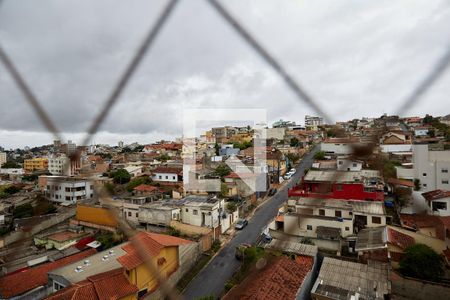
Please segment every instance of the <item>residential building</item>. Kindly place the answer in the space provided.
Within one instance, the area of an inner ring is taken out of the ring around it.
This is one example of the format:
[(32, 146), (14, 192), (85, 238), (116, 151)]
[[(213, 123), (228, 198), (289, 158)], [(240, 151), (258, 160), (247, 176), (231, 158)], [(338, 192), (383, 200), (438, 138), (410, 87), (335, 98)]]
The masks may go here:
[(238, 131), (235, 127), (229, 126), (224, 126), (222, 127), (216, 127), (211, 129), (211, 131), (217, 142), (221, 143), (222, 141), (230, 138), (237, 133), (238, 133)]
[(412, 179), (420, 179), (421, 191), (425, 192), (439, 189), (446, 190), (450, 190), (450, 150), (430, 150), (428, 144), (414, 144), (412, 149), (413, 155), (412, 159), (413, 167), (409, 169), (405, 168), (397, 167), (397, 178)]
[(222, 216), (225, 212), (225, 203), (223, 199), (207, 196), (189, 195), (182, 199), (182, 203), (181, 218), (182, 222), (188, 224), (198, 226), (214, 228), (218, 227), (221, 223)]
[(337, 240), (348, 237), (353, 235), (362, 229), (370, 227), (380, 227), (386, 225), (386, 215), (383, 202), (341, 200), (331, 199), (295, 198), (290, 197), (287, 204), (291, 208), (289, 212), (284, 215), (283, 220), (277, 221), (285, 224), (281, 224), (285, 234), (325, 240)]
[(0, 298), (5, 299), (41, 299), (49, 295), (53, 291), (52, 286), (48, 279), (48, 273), (61, 267), (72, 264), (74, 262), (82, 260), (96, 253), (96, 249), (91, 249), (51, 262), (45, 263), (35, 267), (26, 269), (20, 272), (1, 277), (0, 280)]
[(232, 144), (225, 144), (224, 146), (223, 144), (219, 150), (219, 156), (225, 156), (238, 155), (240, 151), (240, 149), (238, 148), (234, 148)]
[(50, 201), (61, 202), (68, 202), (75, 203), (78, 201), (85, 200), (93, 198), (94, 194), (94, 185), (89, 179), (80, 177), (56, 176), (39, 176), (40, 180), (47, 182), (44, 188), (45, 195)]
[[(55, 292), (64, 288), (75, 286), (93, 276), (98, 275), (117, 270), (119, 269), (123, 282), (135, 286), (137, 291), (137, 297), (141, 298), (150, 296), (158, 290), (158, 280), (156, 275), (150, 272), (145, 262), (147, 258), (152, 260), (153, 265), (156, 266), (161, 277), (165, 279), (170, 279), (171, 275), (179, 269), (182, 263), (181, 254), (191, 247), (194, 243), (187, 240), (171, 236), (147, 232), (139, 232), (132, 239), (133, 242), (127, 242), (91, 256), (87, 259), (82, 260), (51, 271), (48, 275), (50, 283)], [(140, 255), (140, 247), (145, 254)], [(139, 249), (135, 247), (135, 243), (140, 245)], [(195, 256), (190, 256), (191, 259), (195, 260)], [(135, 297), (129, 299), (136, 299), (136, 294)]]
[(46, 158), (34, 158), (30, 159), (25, 159), (24, 162), (24, 170), (28, 172), (41, 171), (47, 170), (48, 166), (48, 159)]
[(318, 130), (318, 126), (322, 126), (324, 124), (323, 119), (322, 117), (312, 116), (306, 115), (305, 118), (305, 126), (307, 130), (313, 130), (317, 131)]
[[(93, 228), (98, 229), (115, 232), (118, 227), (118, 222), (117, 220), (110, 210), (105, 208), (101, 206), (93, 205), (81, 204), (77, 204), (76, 210), (76, 214), (75, 218), (71, 220), (71, 224), (83, 227)], [(119, 209), (122, 205), (122, 201), (118, 203)]]
[(127, 197), (123, 199), (122, 209), (123, 217), (129, 222), (135, 224), (139, 224), (139, 219), (138, 221), (139, 214), (139, 210), (141, 206), (150, 201), (151, 200), (144, 196), (136, 196), (132, 197)]
[(428, 126), (416, 126), (418, 127), (414, 127), (414, 135), (417, 137), (423, 137), (428, 136), (429, 131), (430, 127)]
[(140, 224), (144, 224), (160, 226), (171, 226), (171, 222), (175, 220), (178, 221), (180, 220), (181, 210), (182, 208), (178, 206), (176, 202), (180, 200), (163, 200), (144, 204), (139, 207), (138, 217), (138, 221)]
[(70, 160), (66, 155), (61, 155), (59, 156), (50, 156), (48, 159), (48, 171), (53, 175), (64, 175), (69, 176), (73, 174), (71, 169)]
[(52, 249), (54, 248), (60, 251), (69, 247), (75, 244), (79, 240), (89, 234), (86, 233), (80, 233), (68, 230), (64, 230), (59, 232), (53, 233), (49, 235), (45, 234), (38, 235), (34, 237), (34, 244), (37, 246), (43, 246), (47, 249)]
[(275, 128), (286, 128), (292, 126), (296, 126), (296, 123), (293, 121), (287, 121), (280, 119), (272, 124), (272, 127)]
[(431, 191), (424, 193), (422, 193), (422, 195), (425, 199), (430, 209), (430, 214), (437, 215), (445, 217), (450, 216), (450, 191), (436, 190), (432, 191)]
[(330, 154), (343, 155), (348, 155), (353, 153), (353, 144), (359, 142), (359, 139), (353, 138), (331, 138), (324, 140), (320, 145), (320, 150)]
[(325, 257), (321, 266), (318, 277), (311, 291), (311, 298), (314, 300), (330, 300), (353, 299), (367, 299), (382, 300), (390, 298), (391, 290), (389, 272), (390, 268), (388, 264), (375, 261), (369, 261), (368, 264), (364, 264), (341, 260), (329, 257)]
[(24, 173), (24, 169), (20, 168), (0, 168), (0, 174), (11, 175), (23, 175)]
[(252, 274), (243, 280), (239, 285), (234, 288), (221, 299), (225, 300), (244, 299), (303, 299), (298, 297), (303, 294), (309, 294), (309, 290), (306, 286), (305, 282), (309, 278), (312, 271), (314, 258), (309, 256), (298, 255), (293, 259), (287, 256), (283, 255), (271, 261), (263, 268), (254, 270)]
[(336, 162), (337, 168), (337, 170), (344, 171), (361, 171), (363, 166), (363, 162), (362, 161), (353, 159), (347, 156), (342, 156), (337, 158)]
[(269, 128), (265, 129), (266, 131), (266, 138), (269, 139), (273, 139), (281, 141), (285, 139), (284, 138), (286, 133), (286, 127), (278, 127), (274, 128)]
[(7, 162), (7, 156), (5, 152), (0, 152), (0, 169), (2, 165)]
[(182, 172), (183, 172), (182, 168), (172, 167), (168, 167), (160, 166), (156, 168), (156, 169), (152, 171), (152, 177), (153, 181), (160, 182), (177, 182), (182, 181)]
[(142, 184), (133, 189), (133, 195), (138, 196), (144, 196), (148, 198), (151, 198), (151, 200), (155, 200), (161, 197), (162, 192), (161, 191), (158, 187), (150, 185)]
[(309, 170), (307, 174), (302, 179), (301, 183), (288, 191), (288, 196), (293, 196), (317, 198), (325, 199), (329, 198), (334, 199), (361, 200), (374, 201), (384, 201), (384, 183), (381, 178), (380, 172), (376, 170), (344, 171), (330, 170)]

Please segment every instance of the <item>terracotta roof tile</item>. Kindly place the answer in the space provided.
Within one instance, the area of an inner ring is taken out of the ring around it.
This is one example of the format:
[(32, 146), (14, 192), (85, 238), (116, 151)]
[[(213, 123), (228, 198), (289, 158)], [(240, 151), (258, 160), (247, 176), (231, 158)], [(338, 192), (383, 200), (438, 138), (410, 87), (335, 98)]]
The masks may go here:
[(439, 190), (435, 190), (433, 191), (422, 193), (422, 196), (428, 201), (450, 197), (450, 191)]
[(115, 270), (110, 271), (91, 276), (84, 280), (59, 291), (46, 299), (52, 300), (61, 300), (65, 299), (76, 300), (111, 300), (120, 299), (124, 297), (138, 292), (138, 288), (129, 282), (123, 273), (123, 267)]
[(135, 191), (146, 192), (154, 192), (158, 190), (158, 188), (154, 186), (143, 184), (140, 185), (134, 188)]
[(0, 293), (2, 297), (7, 298), (22, 294), (37, 287), (47, 284), (48, 278), (47, 273), (53, 270), (83, 259), (96, 253), (96, 249), (91, 249), (60, 259), (56, 261), (44, 264), (24, 271), (0, 278)]
[(402, 249), (403, 250), (412, 245), (415, 244), (415, 239), (412, 237), (388, 227), (387, 229), (388, 237), (388, 242)]
[(152, 173), (163, 173), (176, 174), (181, 175), (183, 171), (182, 168), (170, 167), (160, 166), (156, 168), (155, 168)]
[(415, 229), (430, 227), (434, 227), (437, 239), (445, 240), (445, 226), (444, 222), (443, 217), (436, 216), (423, 214), (400, 214), (400, 219), (403, 226)]
[(278, 300), (295, 299), (297, 292), (307, 275), (311, 270), (313, 263), (312, 257), (304, 256), (298, 256), (294, 261), (286, 256), (282, 256), (268, 266), (256, 277), (249, 277), (241, 284), (243, 289), (236, 293), (237, 291), (231, 295), (227, 295), (224, 299), (231, 299), (232, 297), (242, 299), (267, 300)]
[(127, 244), (122, 247), (127, 253), (117, 259), (122, 266), (129, 270), (133, 269), (145, 262), (144, 261), (135, 245), (136, 244), (140, 245), (150, 256), (157, 256), (164, 247), (176, 246), (193, 243), (190, 241), (179, 238), (167, 235), (153, 233), (147, 232), (140, 232), (131, 239), (132, 243)]

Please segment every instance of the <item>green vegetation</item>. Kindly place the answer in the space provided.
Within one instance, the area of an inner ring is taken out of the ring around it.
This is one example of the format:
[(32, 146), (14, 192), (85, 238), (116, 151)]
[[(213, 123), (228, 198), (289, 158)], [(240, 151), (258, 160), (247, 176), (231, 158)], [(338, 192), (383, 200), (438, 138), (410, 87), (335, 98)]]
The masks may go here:
[(3, 192), (8, 194), (11, 195), (19, 192), (20, 190), (21, 192), (21, 188), (15, 185), (11, 185), (7, 187), (3, 190)]
[(298, 147), (299, 145), (299, 140), (295, 137), (291, 139), (290, 142), (290, 146), (293, 147)]
[(117, 245), (121, 243), (123, 239), (121, 235), (115, 234), (111, 232), (101, 232), (96, 238), (102, 245), (102, 249), (107, 249)]
[(415, 191), (419, 191), (421, 187), (421, 184), (420, 179), (415, 178), (414, 181), (414, 189)]
[(170, 156), (167, 154), (164, 153), (162, 154), (155, 158), (160, 161), (165, 162), (169, 160), (170, 160)]
[(314, 159), (319, 160), (324, 160), (325, 158), (325, 153), (324, 151), (320, 151), (314, 154)]
[(223, 179), (223, 177), (229, 175), (231, 172), (231, 168), (227, 165), (224, 163), (222, 163), (216, 168), (215, 173)]
[(179, 237), (181, 234), (181, 232), (177, 229), (173, 227), (169, 226), (167, 232), (167, 234), (172, 236)]
[(10, 160), (6, 162), (0, 167), (3, 168), (21, 168), (21, 167), (16, 161)]
[(38, 180), (38, 176), (40, 175), (37, 174), (28, 174), (30, 175), (26, 175), (22, 176), (22, 181), (34, 182), (34, 181)]
[(227, 202), (226, 207), (226, 208), (229, 212), (233, 212), (236, 211), (237, 207), (237, 204), (235, 202), (229, 201), (231, 202)]
[(128, 192), (132, 192), (134, 188), (142, 184), (147, 184), (151, 183), (151, 181), (149, 177), (147, 176), (143, 177), (140, 177), (133, 179), (128, 183), (126, 188)]
[(213, 244), (212, 242), (211, 250), (215, 253), (219, 251), (221, 247), (221, 245), (220, 241), (216, 239), (217, 240), (214, 240)]
[(410, 246), (405, 249), (403, 257), (400, 262), (400, 266), (399, 270), (403, 275), (420, 279), (436, 281), (440, 279), (444, 274), (444, 265), (443, 258), (431, 248), (429, 246), (422, 244), (415, 244)]
[(221, 182), (221, 189), (220, 194), (219, 192), (220, 197), (224, 198), (227, 197), (228, 193), (228, 187), (225, 183)]
[(300, 158), (301, 157), (297, 154), (292, 153), (288, 153), (287, 155), (286, 153), (286, 156), (289, 160), (290, 161), (294, 163), (298, 161)]
[(236, 284), (232, 282), (234, 281), (227, 281), (227, 283), (226, 283), (224, 288), (225, 290), (225, 292), (227, 292), (231, 290), (235, 285)]
[(107, 190), (110, 195), (114, 195), (115, 193), (114, 185), (112, 183), (107, 182), (104, 186), (106, 190)]
[(233, 144), (233, 148), (237, 148), (241, 150), (247, 149), (248, 148), (252, 146), (254, 144), (250, 141), (245, 141), (241, 143), (239, 142), (234, 142)]
[[(442, 133), (445, 138), (446, 141), (450, 141), (450, 127), (446, 124), (440, 122), (438, 118), (435, 118), (430, 115), (427, 114), (424, 118), (423, 120), (423, 124), (428, 125), (430, 125)], [(429, 135), (430, 137), (434, 137), (438, 134), (434, 130), (430, 130)]]
[(129, 182), (131, 178), (131, 176), (127, 170), (123, 169), (120, 169), (116, 171), (111, 173), (114, 183), (119, 184), (124, 184)]
[(215, 149), (215, 155), (218, 156), (219, 155), (220, 145), (219, 147), (218, 143), (215, 143), (214, 147)]
[(21, 205), (15, 207), (13, 211), (13, 217), (16, 218), (23, 218), (32, 217), (33, 215), (33, 206), (29, 203)]

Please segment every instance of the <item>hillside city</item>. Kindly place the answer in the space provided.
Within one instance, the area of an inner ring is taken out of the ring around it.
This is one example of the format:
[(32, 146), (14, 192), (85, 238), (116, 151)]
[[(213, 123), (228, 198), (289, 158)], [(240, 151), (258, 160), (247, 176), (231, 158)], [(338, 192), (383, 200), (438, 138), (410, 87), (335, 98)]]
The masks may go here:
[[(379, 117), (356, 119), (327, 125), (321, 117), (307, 115), (301, 125), (293, 121), (279, 120), (264, 128), (264, 142), (251, 125), (214, 127), (189, 140), (183, 138), (147, 144), (131, 143), (78, 145), (72, 141), (55, 140), (53, 144), (21, 149), (0, 149), (0, 299), (13, 299), (318, 299), (446, 299), (450, 292), (450, 115), (404, 117), (386, 114)], [(186, 177), (198, 181), (216, 180), (219, 188), (212, 191), (204, 187), (188, 188)], [(251, 186), (255, 181), (263, 182), (262, 190)]]

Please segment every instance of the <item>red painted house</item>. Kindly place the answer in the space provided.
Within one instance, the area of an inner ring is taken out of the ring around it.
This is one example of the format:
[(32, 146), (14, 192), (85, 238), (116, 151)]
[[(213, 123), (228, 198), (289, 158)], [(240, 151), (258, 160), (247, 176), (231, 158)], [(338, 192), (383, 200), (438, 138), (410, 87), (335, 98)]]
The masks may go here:
[(372, 170), (350, 171), (322, 170), (310, 170), (302, 180), (300, 184), (288, 191), (288, 197), (304, 197), (328, 199), (362, 200), (371, 201), (384, 201), (384, 184), (378, 171)]

